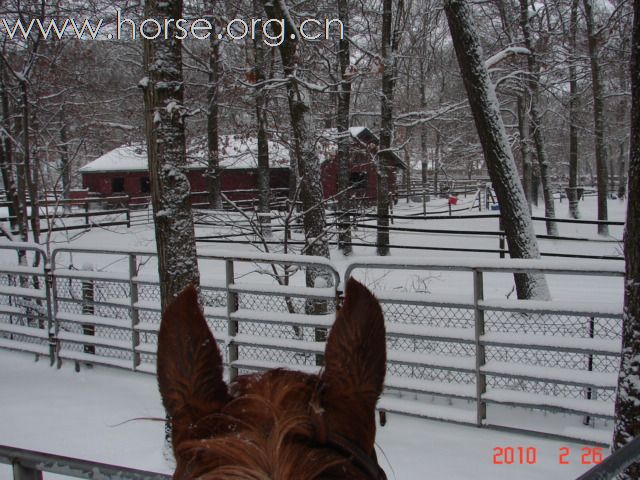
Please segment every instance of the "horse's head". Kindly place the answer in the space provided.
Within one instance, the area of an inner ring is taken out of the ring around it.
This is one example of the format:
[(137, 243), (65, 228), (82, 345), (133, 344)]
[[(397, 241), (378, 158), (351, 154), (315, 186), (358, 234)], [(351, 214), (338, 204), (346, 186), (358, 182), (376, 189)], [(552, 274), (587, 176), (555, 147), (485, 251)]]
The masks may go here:
[(224, 382), (222, 356), (198, 306), (196, 289), (189, 287), (170, 305), (163, 316), (158, 343), (158, 380), (164, 406), (171, 421), (173, 447), (176, 460), (175, 479), (260, 479), (264, 480), (357, 479), (385, 478), (375, 459), (375, 405), (382, 391), (386, 365), (385, 330), (381, 309), (375, 297), (356, 280), (348, 280), (344, 304), (339, 311), (326, 344), (324, 369), (318, 376), (283, 370), (271, 370), (264, 373), (240, 376), (229, 385)]

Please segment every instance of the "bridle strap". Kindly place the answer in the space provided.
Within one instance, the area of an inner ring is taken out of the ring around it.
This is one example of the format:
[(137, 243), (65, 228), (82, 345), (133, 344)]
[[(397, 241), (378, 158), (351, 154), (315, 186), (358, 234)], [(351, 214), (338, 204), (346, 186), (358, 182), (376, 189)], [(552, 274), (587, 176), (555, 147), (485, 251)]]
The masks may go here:
[(372, 456), (367, 455), (359, 446), (339, 434), (328, 433), (326, 445), (334, 449), (349, 459), (351, 463), (364, 473), (372, 480), (387, 480), (386, 474), (379, 464), (374, 450)]
[(310, 415), (312, 425), (315, 432), (315, 438), (318, 443), (326, 447), (331, 448), (347, 458), (348, 460), (371, 480), (387, 480), (386, 472), (379, 466), (374, 448), (372, 455), (368, 455), (356, 444), (339, 434), (330, 431), (327, 426), (324, 416), (324, 411), (319, 400), (320, 395), (324, 386), (321, 383), (314, 393), (309, 405)]

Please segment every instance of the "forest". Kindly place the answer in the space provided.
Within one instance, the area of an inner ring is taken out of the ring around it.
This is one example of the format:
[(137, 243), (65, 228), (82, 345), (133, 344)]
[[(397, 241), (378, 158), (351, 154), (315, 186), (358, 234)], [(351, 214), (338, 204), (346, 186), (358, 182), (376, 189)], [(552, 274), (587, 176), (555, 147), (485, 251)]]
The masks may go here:
[[(52, 195), (64, 199), (81, 186), (80, 167), (121, 145), (146, 145), (163, 306), (187, 284), (199, 282), (187, 170), (192, 162), (202, 162), (207, 170), (209, 207), (219, 210), (225, 200), (220, 181), (226, 147), (221, 138), (257, 139), (258, 212), (271, 211), (269, 141), (290, 151), (289, 198), (303, 214), (304, 254), (329, 257), (320, 166), (327, 151), (335, 156), (338, 167), (334, 210), (346, 217), (351, 208), (349, 164), (353, 147), (364, 147), (375, 170), (376, 196), (372, 201), (377, 219), (377, 255), (390, 254), (389, 221), (393, 188), (445, 195), (452, 179), (490, 182), (496, 194), (511, 258), (539, 258), (531, 220), (531, 205), (544, 207), (547, 235), (557, 236), (556, 208), (568, 208), (570, 218), (581, 218), (579, 198), (587, 188), (597, 196), (598, 234), (607, 236), (607, 200), (631, 198), (637, 185), (633, 133), (634, 49), (634, 4), (626, 0), (326, 0), (293, 2), (289, 0), (192, 0), (102, 1), (4, 0), (0, 6), (0, 170), (11, 217), (5, 236), (41, 242), (37, 203)], [(627, 285), (624, 371), (630, 374), (622, 402), (633, 412), (632, 398), (638, 398), (636, 341), (632, 343), (632, 328), (637, 329), (638, 283)], [(543, 275), (515, 274), (518, 298), (548, 299), (548, 289)], [(637, 251), (630, 248), (638, 230), (633, 207), (628, 209), (626, 244), (628, 278), (637, 278)], [(376, 135), (376, 141), (361, 145), (348, 133), (352, 127), (365, 127)], [(346, 219), (340, 223), (339, 246), (345, 255), (351, 254), (350, 227)], [(618, 441), (623, 445), (638, 424), (620, 422)], [(307, 270), (307, 285), (319, 285), (318, 272)], [(396, 171), (387, 159), (393, 153), (406, 168)], [(554, 194), (569, 200), (560, 206), (554, 202)], [(205, 154), (191, 159), (198, 146)]]

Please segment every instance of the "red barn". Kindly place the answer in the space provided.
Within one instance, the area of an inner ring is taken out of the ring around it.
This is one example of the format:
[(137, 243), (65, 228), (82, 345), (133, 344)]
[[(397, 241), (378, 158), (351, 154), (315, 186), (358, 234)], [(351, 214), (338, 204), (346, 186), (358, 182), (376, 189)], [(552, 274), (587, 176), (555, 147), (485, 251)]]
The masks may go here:
[[(150, 183), (146, 147), (139, 145), (130, 145), (116, 148), (79, 169), (82, 176), (83, 187), (91, 193), (107, 196), (125, 194), (131, 197), (146, 197), (150, 195)], [(257, 180), (257, 144), (256, 139), (230, 135), (221, 137), (219, 149), (221, 173), (220, 178), (222, 191), (233, 201), (250, 200), (256, 198)], [(273, 193), (286, 196), (289, 183), (289, 155), (285, 147), (274, 142), (269, 142), (270, 164), (270, 185)], [(206, 174), (206, 157), (203, 149), (195, 147), (189, 150), (190, 163), (188, 173), (194, 203), (203, 203), (207, 201), (208, 181)]]
[[(125, 194), (133, 198), (150, 196), (150, 184), (146, 151), (143, 145), (130, 145), (116, 148), (79, 169), (82, 176), (83, 187), (91, 193), (107, 196)], [(257, 199), (257, 139), (238, 135), (221, 136), (219, 149), (221, 173), (221, 190), (232, 200), (237, 201)], [(365, 127), (352, 127), (351, 132), (353, 139), (351, 152), (350, 179), (353, 197), (362, 199), (367, 204), (375, 203), (376, 193), (376, 167), (374, 159), (379, 139)], [(290, 168), (288, 147), (280, 143), (269, 141), (270, 167), (270, 186), (276, 196), (286, 196), (288, 192)], [(195, 203), (206, 203), (208, 186), (206, 174), (206, 149), (197, 145), (189, 149), (190, 164), (188, 174)], [(318, 148), (324, 148), (321, 169), (324, 197), (328, 198), (336, 195), (338, 166), (335, 157), (335, 133), (323, 137)], [(396, 170), (407, 168), (396, 154), (390, 152), (386, 157), (389, 173), (390, 189), (395, 190)]]
[[(377, 192), (376, 154), (378, 150), (379, 140), (367, 127), (351, 127), (350, 132), (352, 137), (349, 170), (349, 181), (351, 197), (359, 200), (366, 205), (376, 204)], [(338, 192), (337, 182), (338, 174), (338, 163), (335, 153), (335, 142), (332, 152), (327, 155), (321, 166), (324, 197), (329, 198), (335, 196)], [(398, 155), (392, 152), (387, 152), (382, 154), (386, 162), (389, 181), (389, 189), (393, 194), (396, 190), (397, 169), (403, 170), (407, 168)], [(331, 132), (335, 138), (335, 131)]]

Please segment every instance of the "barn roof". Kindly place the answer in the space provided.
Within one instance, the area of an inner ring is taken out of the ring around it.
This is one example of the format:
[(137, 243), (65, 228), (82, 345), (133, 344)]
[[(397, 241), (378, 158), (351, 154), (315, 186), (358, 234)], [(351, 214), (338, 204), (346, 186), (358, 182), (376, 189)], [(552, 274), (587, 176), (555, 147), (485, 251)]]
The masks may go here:
[[(368, 145), (372, 144), (376, 146), (376, 150), (379, 143), (379, 139), (369, 128), (361, 126), (354, 126), (349, 129), (351, 136), (360, 142), (364, 145)], [(337, 129), (333, 128), (324, 131), (321, 137), (330, 141), (324, 148), (323, 161), (334, 155), (337, 148), (336, 142), (339, 135)], [(386, 153), (387, 159), (391, 161), (396, 168), (406, 169), (407, 167), (403, 161), (395, 152), (391, 151)]]
[[(148, 164), (146, 146), (142, 144), (134, 144), (117, 147), (79, 169), (80, 173), (115, 172), (125, 172), (148, 171)], [(257, 168), (257, 139), (253, 137), (247, 137), (240, 135), (222, 135), (219, 142), (220, 167), (226, 169), (250, 169)], [(289, 155), (288, 148), (280, 143), (269, 141), (270, 168), (289, 168)], [(202, 169), (206, 167), (207, 156), (206, 143), (202, 141), (196, 141), (188, 149), (189, 169)]]
[[(79, 173), (118, 172), (129, 172), (148, 171), (148, 163), (145, 144), (134, 144), (120, 146), (108, 152), (89, 163), (79, 169)], [(219, 141), (220, 167), (224, 169), (252, 169), (257, 168), (257, 137), (239, 135), (221, 135)], [(187, 152), (190, 169), (206, 169), (207, 157), (206, 139), (198, 139), (190, 145)], [(288, 168), (290, 163), (288, 146), (283, 143), (270, 140), (269, 144), (270, 168)], [(337, 134), (335, 128), (324, 131), (321, 137), (332, 141), (324, 145), (320, 142), (319, 154), (322, 162), (335, 154), (335, 138)], [(352, 137), (359, 140), (365, 144), (378, 143), (378, 139), (367, 127), (351, 127), (350, 132)], [(391, 152), (389, 156), (397, 167), (406, 168), (399, 156)]]

